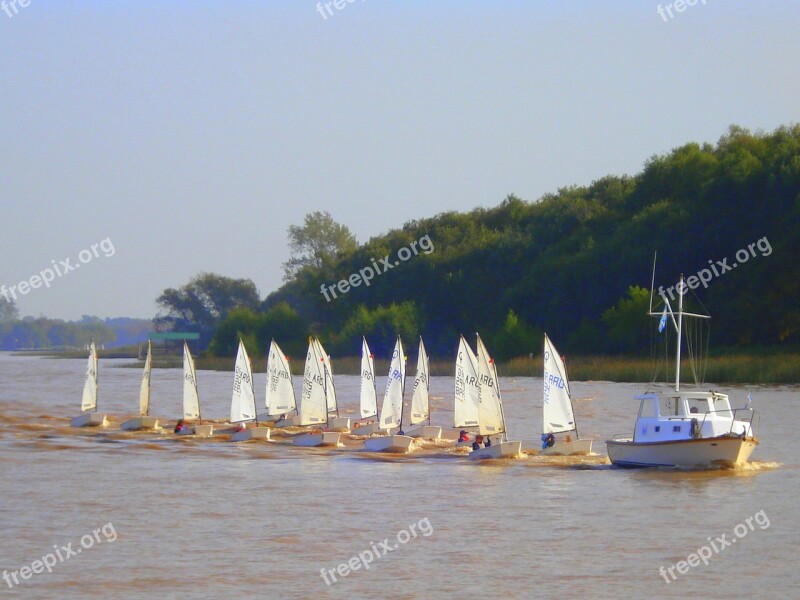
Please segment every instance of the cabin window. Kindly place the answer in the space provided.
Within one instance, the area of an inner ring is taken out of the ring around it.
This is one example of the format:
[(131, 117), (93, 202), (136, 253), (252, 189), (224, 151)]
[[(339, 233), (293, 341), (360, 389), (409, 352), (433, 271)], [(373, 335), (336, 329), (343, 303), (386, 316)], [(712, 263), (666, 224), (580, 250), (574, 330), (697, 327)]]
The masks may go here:
[(677, 416), (679, 403), (678, 402), (679, 398), (675, 397), (663, 397), (659, 399), (659, 408), (660, 416), (664, 417), (667, 416)]
[(674, 426), (673, 427), (673, 432), (679, 432), (681, 431), (681, 427), (680, 425), (676, 425)]
[(712, 398), (713, 411), (714, 410), (718, 416), (728, 417), (732, 417), (730, 406), (728, 399), (725, 397), (716, 396)]
[(654, 399), (650, 398), (645, 398), (641, 402), (639, 417), (651, 418), (656, 416), (655, 405)]
[(706, 414), (708, 411), (708, 402), (706, 399), (694, 398), (688, 398), (687, 401), (689, 409), (689, 414)]

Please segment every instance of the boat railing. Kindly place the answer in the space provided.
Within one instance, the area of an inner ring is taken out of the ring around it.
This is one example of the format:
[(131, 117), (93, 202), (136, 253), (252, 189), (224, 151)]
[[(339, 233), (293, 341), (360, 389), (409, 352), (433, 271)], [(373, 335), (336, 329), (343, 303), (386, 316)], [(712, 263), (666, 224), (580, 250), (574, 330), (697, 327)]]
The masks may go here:
[(699, 428), (701, 432), (708, 416), (718, 416), (722, 415), (731, 420), (730, 427), (728, 433), (741, 436), (742, 432), (734, 431), (734, 426), (743, 423), (748, 423), (749, 437), (756, 437), (758, 427), (760, 423), (760, 416), (757, 411), (747, 408), (741, 408), (737, 409), (726, 409), (718, 411), (709, 411), (704, 414)]

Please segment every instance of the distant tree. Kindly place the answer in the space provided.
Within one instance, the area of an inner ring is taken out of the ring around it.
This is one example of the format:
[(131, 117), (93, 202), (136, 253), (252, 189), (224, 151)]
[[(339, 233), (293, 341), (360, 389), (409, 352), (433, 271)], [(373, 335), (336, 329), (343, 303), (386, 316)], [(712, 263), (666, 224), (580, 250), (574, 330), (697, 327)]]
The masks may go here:
[(509, 309), (503, 327), (493, 336), (493, 347), (491, 351), (496, 358), (504, 360), (520, 356), (526, 356), (531, 353), (537, 352), (541, 344), (542, 334), (523, 321), (513, 310)]
[(261, 316), (249, 308), (239, 308), (231, 311), (218, 326), (215, 331), (208, 348), (209, 353), (214, 356), (235, 356), (240, 337), (244, 342), (249, 354), (256, 354), (259, 347), (256, 332)]
[(267, 354), (271, 339), (275, 339), (285, 354), (292, 356), (304, 356), (306, 351), (309, 332), (308, 326), (296, 310), (285, 302), (281, 302), (262, 315), (257, 326), (256, 331), (260, 354)]
[(607, 347), (614, 352), (629, 353), (644, 351), (648, 349), (652, 330), (647, 328), (658, 326), (648, 315), (650, 291), (635, 285), (628, 288), (627, 297), (619, 300), (617, 305), (606, 310), (601, 318), (607, 329)]
[(216, 326), (234, 309), (245, 308), (256, 311), (260, 303), (258, 291), (254, 283), (248, 279), (235, 279), (209, 273), (200, 273), (180, 289), (168, 288), (156, 300), (160, 310), (154, 321), (157, 327), (163, 329), (192, 331), (201, 333), (201, 346), (206, 346)]
[(413, 302), (407, 301), (398, 304), (394, 303), (387, 307), (379, 306), (371, 310), (362, 305), (358, 307), (335, 340), (334, 346), (339, 354), (354, 355), (358, 353), (362, 335), (367, 337), (371, 350), (378, 356), (390, 356), (398, 334), (406, 346), (416, 343), (417, 336), (421, 333), (423, 325), (419, 310)]
[(346, 226), (336, 223), (328, 212), (317, 211), (306, 215), (302, 226), (291, 225), (288, 230), (289, 246), (292, 256), (283, 266), (285, 274), (284, 279), (289, 282), (300, 270), (306, 268), (320, 270), (335, 263), (336, 259), (349, 254), (357, 249), (357, 240)]
[(3, 296), (0, 296), (0, 322), (11, 322), (19, 319), (19, 312), (14, 302), (7, 299)]

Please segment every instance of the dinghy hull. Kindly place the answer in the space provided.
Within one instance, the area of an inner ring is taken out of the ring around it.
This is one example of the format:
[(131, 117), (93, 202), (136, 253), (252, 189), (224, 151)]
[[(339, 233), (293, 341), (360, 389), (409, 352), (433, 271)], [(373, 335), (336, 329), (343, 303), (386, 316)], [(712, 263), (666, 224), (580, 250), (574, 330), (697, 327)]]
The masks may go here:
[(335, 447), (342, 446), (340, 440), (341, 436), (341, 432), (322, 432), (320, 433), (312, 433), (300, 435), (293, 438), (293, 445), (303, 447), (310, 447), (331, 446)]
[(73, 427), (107, 427), (108, 425), (107, 417), (104, 413), (90, 412), (71, 419), (70, 425)]
[(144, 416), (124, 421), (119, 428), (126, 431), (153, 430), (159, 430), (159, 420), (154, 417)]
[(587, 455), (591, 453), (592, 444), (592, 440), (575, 440), (571, 441), (557, 440), (553, 447), (541, 449), (538, 454), (543, 455), (566, 456), (573, 455)]
[(366, 440), (364, 446), (364, 450), (368, 452), (381, 452), (405, 454), (411, 451), (411, 446), (413, 441), (412, 437), (405, 435), (389, 435), (387, 436), (372, 438)]
[(331, 423), (329, 429), (334, 432), (338, 432), (347, 433), (351, 431), (350, 426), (350, 418), (344, 417), (336, 417), (331, 420)]
[(519, 458), (522, 456), (521, 451), (522, 442), (518, 441), (507, 441), (494, 444), (487, 448), (481, 448), (473, 451), (469, 454), (469, 458), (474, 460), (481, 459), (494, 459)]
[(187, 427), (181, 431), (177, 432), (177, 435), (190, 435), (200, 437), (209, 437), (213, 436), (214, 427), (213, 424), (205, 424), (201, 425), (196, 425)]
[(437, 426), (423, 426), (408, 432), (406, 435), (410, 437), (416, 438), (435, 439), (440, 439), (442, 434), (442, 428)]
[(719, 466), (734, 467), (747, 463), (758, 442), (757, 438), (721, 437), (663, 442), (634, 443), (631, 439), (606, 441), (609, 458), (614, 465), (622, 467), (712, 467)]
[(296, 427), (301, 426), (301, 420), (299, 415), (293, 415), (293, 416), (278, 420), (275, 424), (275, 428)]
[(264, 427), (254, 427), (233, 433), (228, 441), (235, 442), (243, 442), (251, 440), (259, 440), (270, 441), (271, 437), (270, 428)]
[(370, 435), (382, 433), (385, 433), (385, 431), (380, 429), (379, 423), (373, 421), (373, 423), (357, 425), (351, 432), (354, 435)]

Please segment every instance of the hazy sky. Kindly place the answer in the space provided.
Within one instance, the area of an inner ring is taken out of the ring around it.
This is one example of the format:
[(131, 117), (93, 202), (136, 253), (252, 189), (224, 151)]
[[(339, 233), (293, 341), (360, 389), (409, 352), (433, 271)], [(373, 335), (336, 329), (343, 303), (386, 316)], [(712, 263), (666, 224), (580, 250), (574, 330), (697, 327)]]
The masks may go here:
[(182, 285), (200, 270), (253, 279), (263, 297), (282, 283), (281, 263), (288, 258), (286, 230), (313, 210), (328, 210), (363, 242), (409, 220), (499, 203), (509, 192), (532, 201), (563, 186), (588, 184), (606, 174), (638, 173), (646, 159), (688, 141), (716, 142), (732, 123), (764, 131), (797, 121), (800, 114), (800, 36), (797, 31), (800, 6), (796, 1), (708, 0), (661, 18), (655, 1), (441, 1), (357, 0), (323, 19), (314, 1), (30, 0), (30, 5), (0, 13), (0, 128), (1, 284), (11, 286), (67, 259), (78, 265), (81, 251), (111, 239), (80, 267), (18, 298), (20, 313), (72, 319), (81, 315), (153, 317), (159, 292)]

